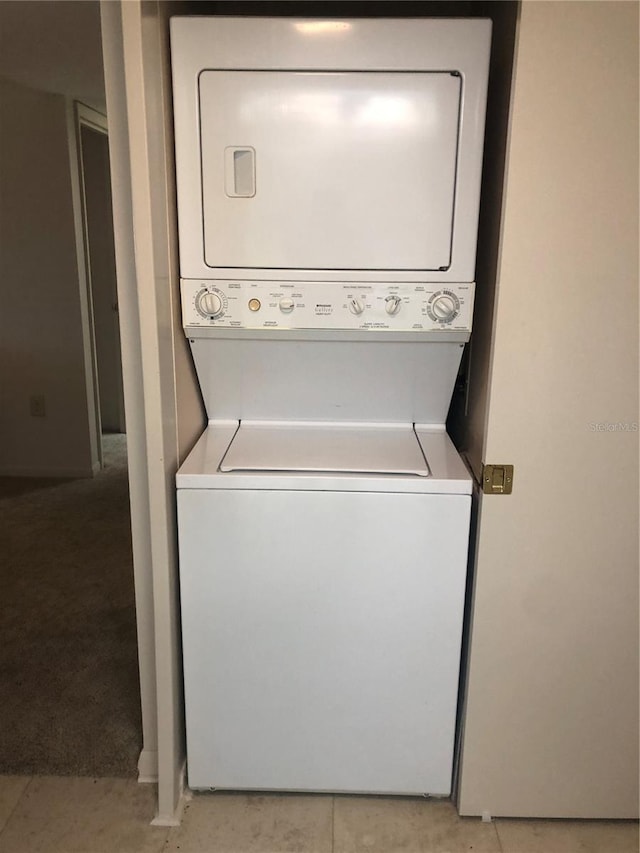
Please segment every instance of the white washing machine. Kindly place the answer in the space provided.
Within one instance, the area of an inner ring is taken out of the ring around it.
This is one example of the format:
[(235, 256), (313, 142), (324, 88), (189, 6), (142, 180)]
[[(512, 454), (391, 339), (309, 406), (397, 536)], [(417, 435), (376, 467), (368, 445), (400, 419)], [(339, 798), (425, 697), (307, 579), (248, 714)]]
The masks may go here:
[(471, 479), (442, 428), (321, 425), (211, 424), (178, 474), (178, 496), (189, 785), (199, 788), (446, 794), (450, 792), (470, 507)]
[(356, 20), (180, 18), (171, 21), (183, 321), (210, 421), (208, 427), (177, 475), (181, 597), (189, 785), (193, 788), (444, 794), (450, 793), (469, 527), (471, 479), (443, 427), (473, 312), (475, 251), (490, 33), (490, 22), (479, 20)]

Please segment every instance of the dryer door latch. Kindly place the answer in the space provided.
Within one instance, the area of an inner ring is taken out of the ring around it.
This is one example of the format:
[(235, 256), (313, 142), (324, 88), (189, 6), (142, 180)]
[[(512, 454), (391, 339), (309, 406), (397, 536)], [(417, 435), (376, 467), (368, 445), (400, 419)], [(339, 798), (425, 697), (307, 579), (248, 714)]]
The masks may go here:
[(514, 465), (494, 465), (484, 464), (482, 471), (482, 490), (484, 494), (511, 494), (514, 474)]

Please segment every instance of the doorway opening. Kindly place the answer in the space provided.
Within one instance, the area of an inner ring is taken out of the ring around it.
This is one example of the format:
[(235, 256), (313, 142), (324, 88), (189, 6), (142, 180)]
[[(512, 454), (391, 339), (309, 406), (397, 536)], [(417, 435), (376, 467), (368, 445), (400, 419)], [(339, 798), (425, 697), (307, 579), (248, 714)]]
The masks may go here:
[[(3, 605), (0, 609), (0, 693), (5, 699), (0, 710), (0, 773), (58, 775), (135, 776), (142, 740), (127, 457), (115, 275), (108, 147), (105, 117), (81, 105), (75, 111), (75, 135), (66, 133), (69, 146), (75, 140), (80, 170), (64, 188), (70, 198), (73, 194), (73, 179), (78, 179), (80, 204), (73, 202), (77, 218), (74, 232), (70, 226), (63, 234), (82, 256), (81, 238), (84, 234), (87, 288), (80, 276), (86, 306), (80, 309), (83, 326), (86, 387), (96, 392), (88, 395), (93, 446), (99, 449), (100, 466), (92, 465), (94, 476), (66, 471), (57, 476), (20, 475), (0, 476), (0, 544)], [(65, 179), (70, 179), (68, 153), (62, 144), (55, 164)], [(60, 301), (71, 306), (75, 318), (77, 292), (62, 294)], [(38, 246), (37, 218), (31, 232), (34, 247)], [(15, 168), (27, 172), (27, 163), (18, 159)], [(49, 203), (44, 192), (39, 204)], [(59, 280), (52, 276), (51, 290)], [(60, 98), (60, 114), (66, 107)], [(85, 226), (80, 229), (81, 211)]]

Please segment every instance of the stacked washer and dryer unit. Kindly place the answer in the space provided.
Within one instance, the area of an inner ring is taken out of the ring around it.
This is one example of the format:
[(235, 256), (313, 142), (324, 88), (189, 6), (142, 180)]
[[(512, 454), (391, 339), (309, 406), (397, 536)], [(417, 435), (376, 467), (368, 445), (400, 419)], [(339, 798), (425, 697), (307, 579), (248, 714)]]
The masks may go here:
[(446, 416), (471, 320), (490, 32), (486, 19), (339, 20), (190, 17), (171, 21), (182, 311), (209, 420), (206, 430), (177, 474), (181, 597), (189, 784), (192, 788), (249, 789), (449, 795), (451, 785), (472, 481), (445, 431)]

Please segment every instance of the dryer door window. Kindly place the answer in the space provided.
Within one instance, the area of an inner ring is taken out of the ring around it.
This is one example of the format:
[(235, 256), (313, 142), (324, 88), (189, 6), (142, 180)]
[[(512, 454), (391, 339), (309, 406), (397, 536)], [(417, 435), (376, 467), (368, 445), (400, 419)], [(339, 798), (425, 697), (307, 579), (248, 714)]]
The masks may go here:
[(460, 76), (449, 73), (212, 71), (203, 71), (199, 79), (205, 258), (209, 267), (363, 270), (445, 270), (451, 262), (458, 132), (462, 84)]

